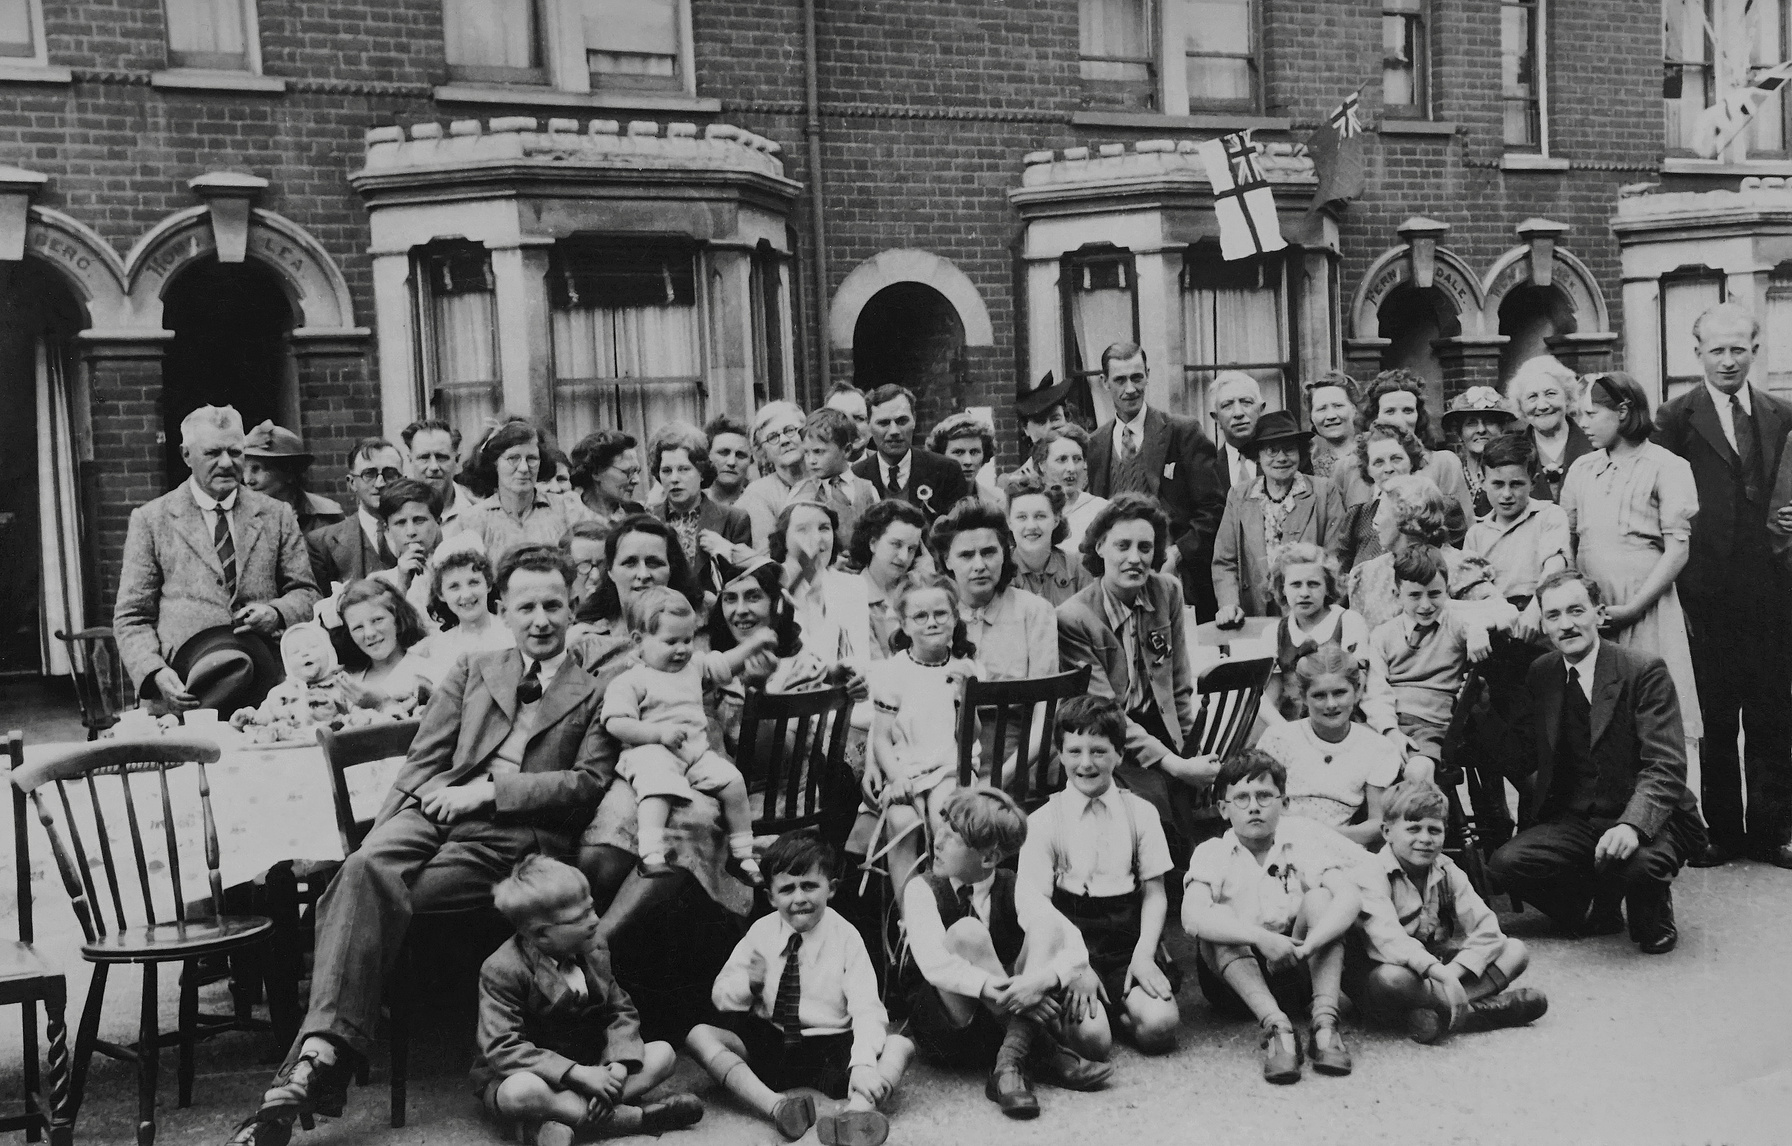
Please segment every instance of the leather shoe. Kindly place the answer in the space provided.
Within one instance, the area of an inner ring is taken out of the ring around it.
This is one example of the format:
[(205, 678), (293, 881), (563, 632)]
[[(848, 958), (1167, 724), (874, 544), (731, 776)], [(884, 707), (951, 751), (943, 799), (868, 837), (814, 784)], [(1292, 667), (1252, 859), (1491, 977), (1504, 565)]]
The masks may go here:
[(1697, 868), (1710, 868), (1723, 866), (1738, 858), (1738, 853), (1714, 844), (1708, 844), (1705, 849), (1686, 860), (1689, 866)]
[(1449, 1007), (1421, 1007), (1407, 1011), (1406, 1026), (1408, 1037), (1413, 1041), (1422, 1045), (1431, 1045), (1440, 1040), (1450, 1030)]
[(888, 1140), (888, 1118), (879, 1111), (848, 1111), (822, 1115), (816, 1125), (817, 1136), (822, 1146), (882, 1146)]
[(794, 1141), (802, 1137), (816, 1122), (816, 1111), (813, 1097), (808, 1093), (791, 1092), (783, 1095), (774, 1107), (771, 1116), (774, 1125), (787, 1140)]
[(1637, 940), (1639, 948), (1643, 954), (1659, 955), (1671, 952), (1677, 945), (1678, 936), (1670, 893), (1664, 891), (1660, 903), (1654, 913), (1653, 926)]
[[(1309, 1034), (1308, 1056), (1315, 1070), (1328, 1075), (1341, 1076), (1350, 1074), (1353, 1067), (1351, 1056), (1336, 1026), (1326, 1027), (1315, 1027)], [(1317, 1037), (1320, 1030), (1330, 1030), (1329, 1046), (1321, 1047)]]
[(661, 1101), (642, 1106), (641, 1134), (657, 1136), (667, 1131), (685, 1128), (695, 1124), (703, 1118), (704, 1107), (700, 1099), (691, 1094), (673, 1094)]
[(1470, 1003), (1455, 1009), (1450, 1029), (1458, 1033), (1473, 1033), (1526, 1025), (1543, 1016), (1548, 1010), (1548, 998), (1540, 991), (1530, 988), (1515, 988)]
[(1112, 1064), (1088, 1059), (1053, 1039), (1049, 1039), (1032, 1055), (1032, 1064), (1039, 1079), (1069, 1090), (1088, 1091), (1098, 1089), (1108, 1082), (1114, 1071)]
[(1298, 1082), (1301, 1076), (1300, 1064), (1301, 1060), (1299, 1043), (1292, 1029), (1279, 1027), (1270, 1027), (1265, 1030), (1262, 1041), (1263, 1055), (1263, 1076), (1266, 1082), (1281, 1085)]
[(1616, 934), (1625, 930), (1626, 925), (1619, 902), (1614, 902), (1608, 905), (1603, 905), (1596, 902), (1579, 932), (1581, 936), (1591, 937)]
[(1786, 869), (1792, 869), (1792, 843), (1775, 847), (1766, 848), (1751, 852), (1750, 858), (1758, 862)]
[(232, 1136), (227, 1141), (226, 1146), (287, 1146), (292, 1136), (292, 1117), (265, 1117), (261, 1111), (239, 1124)]
[[(341, 1117), (345, 1106), (347, 1088), (352, 1072), (342, 1057), (332, 1063), (324, 1063), (314, 1054), (302, 1054), (284, 1080), (277, 1081), (264, 1095), (261, 1109), (256, 1116), (266, 1121), (284, 1118), (289, 1124), (295, 1116), (306, 1130), (313, 1129), (313, 1115), (320, 1114), (331, 1117)], [(257, 1138), (258, 1146), (264, 1139)]]
[(1040, 1106), (1024, 1073), (1016, 1066), (1009, 1064), (998, 1064), (989, 1076), (986, 1085), (986, 1097), (997, 1104), (1002, 1113), (1011, 1118), (1021, 1120), (1036, 1118), (1040, 1111)]

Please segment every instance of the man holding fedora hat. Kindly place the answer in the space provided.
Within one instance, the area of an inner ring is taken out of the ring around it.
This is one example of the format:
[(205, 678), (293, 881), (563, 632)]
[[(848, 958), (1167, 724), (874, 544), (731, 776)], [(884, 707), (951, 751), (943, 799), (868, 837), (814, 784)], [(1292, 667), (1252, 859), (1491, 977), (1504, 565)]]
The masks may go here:
[(250, 489), (287, 504), (294, 510), (302, 534), (343, 520), (344, 514), (339, 503), (305, 490), (305, 475), (315, 457), (305, 449), (299, 435), (266, 420), (249, 432), (244, 442), (242, 484)]
[(181, 453), (192, 474), (180, 487), (132, 511), (114, 613), (114, 632), (124, 665), (140, 695), (174, 711), (204, 706), (226, 712), (257, 703), (282, 675), (271, 641), (287, 626), (311, 618), (317, 593), (306, 548), (292, 507), (241, 485), (245, 436), (240, 415), (231, 407), (205, 406), (183, 419)]

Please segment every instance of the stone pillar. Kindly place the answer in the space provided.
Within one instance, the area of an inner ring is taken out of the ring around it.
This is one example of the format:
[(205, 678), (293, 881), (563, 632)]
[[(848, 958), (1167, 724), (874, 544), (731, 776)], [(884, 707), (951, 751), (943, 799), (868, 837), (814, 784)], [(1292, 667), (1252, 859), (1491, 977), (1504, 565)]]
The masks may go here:
[(380, 414), (384, 436), (395, 438), (401, 429), (413, 421), (427, 416), (428, 404), (421, 394), (416, 347), (417, 326), (411, 288), (411, 259), (408, 251), (377, 253), (372, 258), (374, 296), (378, 337), (377, 341)]
[(86, 331), (79, 338), (90, 398), (94, 460), (82, 475), (83, 551), (89, 562), (90, 617), (109, 618), (116, 593), (130, 511), (167, 491), (170, 482), (166, 470), (162, 394), (162, 359), (173, 332), (150, 330), (125, 332)]
[(492, 246), (491, 259), (496, 298), (498, 358), (503, 411), (533, 417), (552, 437), (555, 433), (552, 367), (552, 346), (547, 275), (552, 239), (524, 239), (513, 246)]
[[(710, 327), (713, 337), (706, 366), (709, 402), (706, 414), (727, 413), (749, 423), (754, 405), (755, 361), (753, 307), (759, 304), (752, 296), (752, 258), (749, 250), (711, 246), (707, 267), (711, 289), (708, 296)], [(839, 372), (836, 376), (846, 377), (850, 372)]]

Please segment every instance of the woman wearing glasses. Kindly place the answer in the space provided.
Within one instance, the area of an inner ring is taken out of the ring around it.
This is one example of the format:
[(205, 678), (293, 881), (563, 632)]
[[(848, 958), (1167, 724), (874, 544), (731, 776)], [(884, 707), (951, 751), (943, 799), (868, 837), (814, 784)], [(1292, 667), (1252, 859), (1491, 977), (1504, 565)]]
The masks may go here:
[(761, 408), (753, 420), (751, 431), (759, 469), (763, 476), (749, 484), (735, 503), (735, 508), (746, 511), (751, 522), (753, 548), (765, 551), (780, 514), (805, 475), (802, 431), (806, 416), (801, 408), (789, 401), (773, 401)]
[(1647, 397), (1639, 384), (1625, 372), (1584, 375), (1578, 418), (1594, 450), (1573, 462), (1563, 483), (1561, 502), (1573, 530), (1577, 568), (1598, 583), (1604, 600), (1601, 636), (1660, 657), (1667, 664), (1678, 697), (1686, 737), (1702, 736), (1702, 722), (1685, 618), (1674, 583), (1688, 559), (1692, 521), (1699, 509), (1694, 475), (1687, 461), (1648, 439), (1654, 427)]
[(640, 481), (641, 465), (634, 436), (617, 430), (603, 429), (587, 434), (572, 448), (570, 481), (573, 492), (573, 516), (613, 525), (629, 515), (643, 511), (643, 507), (632, 499)]
[(497, 428), (479, 449), (475, 465), (495, 480), (495, 492), (489, 499), (466, 506), (457, 518), (457, 531), (476, 534), (495, 568), (516, 545), (532, 542), (557, 546), (571, 523), (568, 504), (538, 484), (543, 476), (543, 447), (540, 432), (528, 421), (514, 419)]

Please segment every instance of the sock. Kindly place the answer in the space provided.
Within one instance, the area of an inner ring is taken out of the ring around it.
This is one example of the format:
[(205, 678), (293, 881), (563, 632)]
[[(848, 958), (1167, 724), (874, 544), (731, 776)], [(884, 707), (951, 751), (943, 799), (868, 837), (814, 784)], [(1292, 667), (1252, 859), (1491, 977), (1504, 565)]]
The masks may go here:
[(644, 860), (656, 857), (662, 861), (666, 859), (665, 835), (663, 829), (648, 829), (644, 828), (639, 830), (637, 844), (640, 857)]
[(702, 1064), (711, 1076), (720, 1080), (726, 1090), (768, 1117), (782, 1095), (766, 1086), (739, 1055), (724, 1047), (703, 1059)]
[(731, 853), (736, 858), (747, 859), (753, 857), (754, 835), (749, 831), (730, 834), (728, 840)]
[(1311, 1005), (1310, 1012), (1311, 1025), (1315, 1027), (1331, 1025), (1335, 1028), (1338, 1020), (1339, 1006), (1337, 999), (1320, 999), (1316, 998)]
[(638, 1133), (641, 1127), (643, 1115), (642, 1107), (631, 1105), (618, 1105), (613, 1108), (611, 1115), (602, 1125), (602, 1132), (605, 1137), (619, 1137)]
[(996, 1070), (1006, 1067), (1019, 1068), (1025, 1062), (1033, 1047), (1039, 1028), (1032, 1020), (1019, 1016), (1015, 1016), (1009, 1019), (1004, 1039), (997, 1053), (995, 1063)]
[(1510, 986), (1511, 980), (1502, 969), (1495, 964), (1490, 964), (1483, 973), (1483, 977), (1492, 985), (1493, 989), (1489, 994), (1497, 994), (1503, 992)]

